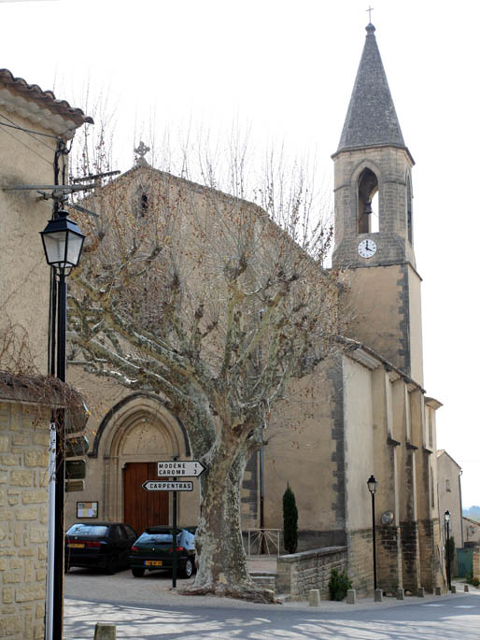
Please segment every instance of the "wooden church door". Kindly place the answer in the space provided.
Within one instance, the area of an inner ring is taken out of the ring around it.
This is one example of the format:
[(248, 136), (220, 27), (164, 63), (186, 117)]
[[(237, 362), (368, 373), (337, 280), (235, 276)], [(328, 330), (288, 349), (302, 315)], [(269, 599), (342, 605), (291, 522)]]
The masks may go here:
[(149, 526), (169, 524), (169, 492), (157, 491), (145, 491), (141, 485), (148, 480), (158, 480), (157, 473), (157, 465), (154, 461), (149, 463), (127, 463), (124, 469), (124, 521), (132, 526), (139, 535)]

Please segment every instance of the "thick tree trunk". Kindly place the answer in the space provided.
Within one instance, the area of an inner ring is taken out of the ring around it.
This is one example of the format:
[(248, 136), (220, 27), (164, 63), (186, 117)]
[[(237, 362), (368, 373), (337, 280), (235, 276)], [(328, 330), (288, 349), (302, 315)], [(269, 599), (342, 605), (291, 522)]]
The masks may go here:
[(262, 602), (274, 602), (274, 595), (272, 591), (255, 586), (249, 575), (243, 542), (241, 525), (240, 500), (241, 485), (248, 457), (245, 446), (239, 452), (237, 442), (237, 452), (224, 446), (223, 453), (218, 450), (207, 470), (201, 478), (202, 495), (200, 516), (196, 537), (196, 546), (198, 566), (194, 586), (184, 591), (193, 594), (212, 594), (239, 598)]

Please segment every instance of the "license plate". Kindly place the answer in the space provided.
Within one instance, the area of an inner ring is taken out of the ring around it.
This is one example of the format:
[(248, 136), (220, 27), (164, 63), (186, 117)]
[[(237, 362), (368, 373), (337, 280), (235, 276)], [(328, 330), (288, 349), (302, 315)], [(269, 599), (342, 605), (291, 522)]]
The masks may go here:
[(85, 546), (85, 544), (83, 543), (68, 543), (68, 547), (71, 548), (84, 548)]
[(162, 561), (154, 560), (146, 560), (145, 562), (145, 566), (154, 566), (158, 567), (163, 565), (163, 563)]

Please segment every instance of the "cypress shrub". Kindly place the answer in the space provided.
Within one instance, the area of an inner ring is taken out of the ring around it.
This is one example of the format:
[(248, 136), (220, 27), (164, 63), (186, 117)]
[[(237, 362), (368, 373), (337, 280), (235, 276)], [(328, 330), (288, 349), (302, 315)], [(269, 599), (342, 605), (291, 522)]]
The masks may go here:
[(451, 569), (453, 566), (456, 550), (455, 545), (455, 541), (453, 536), (451, 536), (447, 539), (446, 544), (446, 561), (448, 561)]
[(285, 550), (290, 554), (295, 553), (298, 543), (298, 511), (296, 505), (295, 497), (293, 492), (287, 484), (287, 488), (283, 496), (283, 514), (284, 528), (283, 533)]

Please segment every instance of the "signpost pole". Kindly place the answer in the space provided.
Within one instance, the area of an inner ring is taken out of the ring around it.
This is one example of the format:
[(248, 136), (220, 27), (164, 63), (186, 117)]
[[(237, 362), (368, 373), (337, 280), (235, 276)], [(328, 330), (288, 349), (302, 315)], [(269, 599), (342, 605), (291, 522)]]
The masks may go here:
[(173, 456), (172, 461), (161, 461), (157, 462), (157, 474), (158, 478), (169, 477), (173, 476), (173, 480), (157, 480), (159, 481), (148, 480), (141, 485), (147, 491), (168, 491), (173, 493), (172, 512), (173, 525), (172, 528), (173, 537), (172, 558), (172, 588), (176, 588), (177, 573), (178, 565), (177, 540), (177, 533), (178, 491), (193, 491), (193, 483), (190, 481), (184, 481), (183, 478), (188, 477), (199, 477), (205, 470), (205, 466), (199, 461), (178, 461), (178, 456)]

